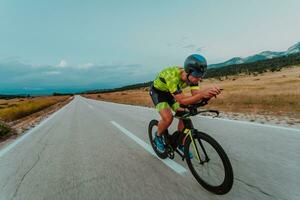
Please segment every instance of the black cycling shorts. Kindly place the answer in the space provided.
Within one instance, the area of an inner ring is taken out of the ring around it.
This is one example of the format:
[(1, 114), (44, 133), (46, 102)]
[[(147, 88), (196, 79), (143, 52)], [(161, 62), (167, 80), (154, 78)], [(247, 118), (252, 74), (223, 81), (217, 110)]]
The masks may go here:
[(157, 89), (152, 85), (151, 84), (150, 91), (151, 92), (149, 92), (153, 102), (157, 110), (159, 111), (166, 108), (172, 108), (174, 112), (175, 111), (180, 107), (178, 101), (177, 103), (174, 97), (173, 97), (171, 93), (163, 91)]

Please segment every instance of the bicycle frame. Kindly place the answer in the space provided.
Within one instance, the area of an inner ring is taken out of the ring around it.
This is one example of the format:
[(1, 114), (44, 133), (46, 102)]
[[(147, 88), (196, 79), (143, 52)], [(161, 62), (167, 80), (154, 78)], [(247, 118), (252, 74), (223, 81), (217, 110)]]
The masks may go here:
[[(182, 120), (184, 124), (184, 128), (182, 132), (186, 135), (190, 137), (193, 147), (196, 157), (197, 160), (201, 163), (205, 162), (201, 160), (199, 152), (197, 147), (193, 136), (195, 133), (195, 131), (197, 131), (194, 127), (192, 122), (190, 118), (178, 118)], [(201, 147), (205, 153), (206, 155), (206, 153), (203, 146), (200, 141), (199, 142), (201, 146)]]

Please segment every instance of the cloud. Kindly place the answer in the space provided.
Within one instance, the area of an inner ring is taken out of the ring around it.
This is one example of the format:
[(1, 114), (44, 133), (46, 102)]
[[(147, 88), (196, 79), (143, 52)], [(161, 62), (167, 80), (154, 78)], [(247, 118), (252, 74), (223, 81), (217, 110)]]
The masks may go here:
[(205, 47), (197, 47), (197, 46), (193, 44), (188, 44), (190, 45), (186, 45), (181, 48), (183, 48), (188, 49), (195, 52), (202, 52), (204, 48)]
[(78, 65), (78, 68), (83, 69), (87, 69), (92, 67), (96, 65), (95, 64), (91, 62), (87, 62), (89, 63), (86, 63)]
[(64, 59), (62, 59), (57, 66), (60, 67), (67, 67), (68, 65), (66, 60)]
[(59, 71), (47, 71), (46, 70), (45, 75), (56, 75), (62, 73)]
[(36, 90), (34, 91), (39, 90), (43, 90), (43, 88), (39, 88), (29, 87), (25, 87), (21, 89), (26, 90), (30, 90), (28, 91), (32, 90)]
[[(153, 72), (144, 66), (139, 64), (121, 64), (99, 65), (89, 62), (74, 67), (62, 62), (61, 67), (45, 65), (37, 67), (35, 65), (25, 64), (17, 61), (11, 62), (2, 62), (0, 59), (0, 93), (9, 93), (13, 91), (24, 91), (25, 93), (29, 93), (31, 88), (33, 88), (31, 91), (35, 92), (34, 88), (40, 87), (40, 92), (44, 92), (41, 88), (45, 90), (52, 89), (56, 91), (59, 89), (69, 90), (67, 91), (82, 89), (82, 90), (89, 89), (113, 88), (130, 84), (139, 83), (149, 81), (154, 77)], [(26, 91), (22, 88), (27, 88)]]
[(181, 39), (183, 41), (189, 38), (186, 36), (182, 36)]
[(68, 62), (64, 59), (63, 59), (59, 62), (60, 63), (55, 66), (63, 68), (67, 67), (70, 68), (86, 69), (96, 66), (95, 65), (95, 64), (91, 62), (88, 62), (83, 64), (75, 65), (73, 66), (68, 64)]

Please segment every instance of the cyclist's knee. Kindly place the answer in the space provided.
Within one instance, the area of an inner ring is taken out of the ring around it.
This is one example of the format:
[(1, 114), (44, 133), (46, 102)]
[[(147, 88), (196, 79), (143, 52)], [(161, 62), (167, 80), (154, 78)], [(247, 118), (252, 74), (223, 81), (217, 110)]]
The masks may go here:
[(173, 120), (173, 116), (171, 115), (167, 115), (169, 116), (165, 116), (163, 119), (164, 123), (168, 124), (168, 126), (171, 125), (171, 124)]
[(171, 116), (167, 118), (165, 122), (169, 125), (171, 125), (173, 120), (173, 116)]
[(159, 112), (161, 116), (161, 118), (164, 124), (168, 125), (168, 126), (172, 123), (173, 119), (173, 117), (171, 109), (164, 109)]

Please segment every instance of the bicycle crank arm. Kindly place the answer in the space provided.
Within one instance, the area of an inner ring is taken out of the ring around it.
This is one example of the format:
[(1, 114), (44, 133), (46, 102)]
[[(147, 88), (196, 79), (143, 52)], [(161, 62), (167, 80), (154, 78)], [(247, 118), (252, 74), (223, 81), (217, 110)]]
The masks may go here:
[(179, 153), (179, 155), (181, 158), (183, 162), (185, 158), (184, 154), (183, 154), (177, 149), (175, 149), (175, 151), (178, 155)]

